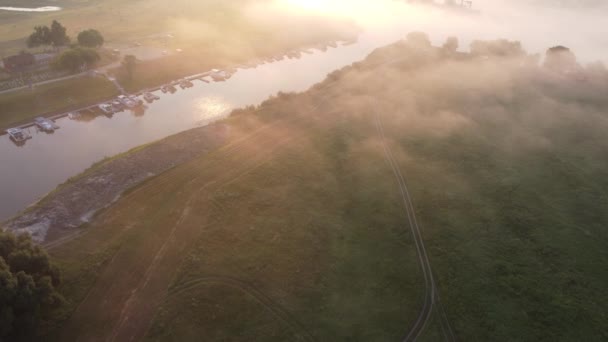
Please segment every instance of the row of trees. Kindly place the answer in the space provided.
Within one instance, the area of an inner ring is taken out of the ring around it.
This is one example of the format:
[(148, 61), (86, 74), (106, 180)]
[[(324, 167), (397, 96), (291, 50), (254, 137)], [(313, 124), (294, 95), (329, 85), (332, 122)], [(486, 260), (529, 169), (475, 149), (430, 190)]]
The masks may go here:
[[(71, 41), (70, 37), (67, 34), (67, 29), (55, 19), (50, 26), (36, 26), (33, 33), (28, 37), (27, 42), (28, 47), (32, 48), (42, 46), (48, 46), (59, 47), (69, 45)], [(104, 39), (100, 32), (93, 29), (89, 29), (79, 33), (77, 37), (78, 44), (82, 46), (92, 48), (101, 47), (104, 43)]]
[(0, 230), (0, 341), (8, 341), (29, 335), (39, 320), (49, 315), (53, 309), (62, 304), (64, 300), (56, 289), (60, 282), (60, 276), (58, 268), (53, 265), (45, 251), (33, 243), (29, 234), (18, 236)]
[[(72, 44), (70, 49), (63, 51), (52, 64), (54, 68), (65, 70), (69, 70), (74, 72), (89, 67), (97, 62), (101, 59), (99, 54), (94, 48), (101, 47), (104, 43), (104, 38), (99, 31), (92, 29), (82, 31), (78, 34), (77, 39), (78, 44)], [(36, 26), (33, 33), (28, 37), (27, 44), (30, 48), (42, 46), (52, 46), (56, 48), (69, 45), (71, 40), (67, 33), (67, 29), (55, 19), (50, 26)]]

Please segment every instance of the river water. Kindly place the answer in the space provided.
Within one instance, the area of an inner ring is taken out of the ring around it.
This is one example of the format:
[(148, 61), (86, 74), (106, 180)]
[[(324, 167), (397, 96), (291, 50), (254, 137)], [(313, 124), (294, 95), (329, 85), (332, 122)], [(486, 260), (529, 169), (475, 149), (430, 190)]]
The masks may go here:
[[(97, 116), (88, 121), (78, 121), (67, 118), (60, 119), (56, 122), (61, 128), (53, 134), (40, 133), (34, 128), (28, 128), (33, 138), (23, 146), (16, 146), (6, 135), (0, 137), (0, 221), (8, 219), (70, 178), (78, 174), (95, 162), (150, 142), (205, 124), (223, 117), (234, 108), (259, 103), (278, 92), (304, 91), (316, 83), (322, 81), (329, 72), (362, 59), (376, 48), (398, 40), (413, 30), (422, 30), (429, 33), (434, 43), (440, 44), (447, 36), (458, 35), (461, 39), (461, 46), (467, 46), (473, 38), (489, 38), (506, 37), (523, 40), (527, 50), (542, 52), (547, 46), (546, 34), (530, 35), (525, 24), (521, 24), (524, 30), (504, 32), (506, 27), (514, 27), (508, 20), (502, 25), (488, 16), (462, 16), (440, 10), (418, 9), (391, 1), (389, 9), (378, 13), (367, 11), (369, 15), (359, 22), (364, 30), (356, 44), (327, 49), (326, 53), (315, 49), (313, 54), (303, 54), (300, 59), (287, 59), (269, 64), (264, 64), (252, 69), (240, 69), (227, 82), (207, 84), (201, 81), (194, 81), (194, 87), (171, 94), (157, 93), (162, 99), (146, 106), (145, 112), (136, 114), (128, 111), (116, 114), (111, 118)], [(589, 55), (593, 55), (589, 37), (583, 42), (575, 36), (567, 37), (561, 35), (562, 41), (573, 45)]]

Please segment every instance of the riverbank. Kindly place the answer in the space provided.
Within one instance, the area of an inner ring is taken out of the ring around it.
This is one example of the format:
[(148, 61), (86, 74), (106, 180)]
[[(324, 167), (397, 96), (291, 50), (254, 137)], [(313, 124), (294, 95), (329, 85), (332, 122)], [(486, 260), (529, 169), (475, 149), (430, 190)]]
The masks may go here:
[(78, 232), (78, 228), (89, 221), (97, 211), (110, 205), (118, 199), (124, 191), (140, 183), (173, 167), (221, 146), (228, 140), (231, 131), (220, 122), (207, 126), (193, 129), (132, 150), (96, 163), (83, 173), (72, 178), (47, 195), (38, 202), (29, 207), (15, 218), (5, 223), (5, 227), (12, 231), (30, 233), (36, 242), (47, 241), (51, 243)]
[[(128, 77), (122, 67), (111, 68), (108, 73), (117, 77), (119, 82), (129, 93), (135, 93), (186, 77), (216, 69), (234, 68), (243, 64), (257, 65), (267, 60), (282, 59), (290, 52), (302, 53), (312, 48), (323, 49), (335, 45), (337, 40), (353, 40), (354, 35), (337, 34), (322, 42), (311, 42), (307, 40), (303, 42), (289, 44), (278, 47), (267, 47), (261, 48), (260, 52), (250, 53), (240, 53), (217, 50), (209, 52), (201, 58), (201, 51), (194, 50), (175, 54), (157, 59), (139, 62), (132, 77)], [(11, 93), (0, 94), (0, 106), (3, 110), (0, 114), (0, 136), (8, 128), (26, 123), (35, 117), (41, 116), (48, 117), (105, 101), (120, 94), (118, 90), (110, 81), (100, 76), (84, 76), (77, 78), (69, 79)]]

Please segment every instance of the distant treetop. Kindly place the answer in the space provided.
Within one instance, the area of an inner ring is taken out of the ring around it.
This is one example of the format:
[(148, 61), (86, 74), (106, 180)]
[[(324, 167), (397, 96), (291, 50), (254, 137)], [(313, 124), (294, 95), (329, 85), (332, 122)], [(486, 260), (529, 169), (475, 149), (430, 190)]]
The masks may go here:
[(89, 29), (79, 33), (77, 37), (78, 43), (83, 46), (93, 48), (102, 46), (104, 43), (104, 38), (99, 31), (93, 29)]

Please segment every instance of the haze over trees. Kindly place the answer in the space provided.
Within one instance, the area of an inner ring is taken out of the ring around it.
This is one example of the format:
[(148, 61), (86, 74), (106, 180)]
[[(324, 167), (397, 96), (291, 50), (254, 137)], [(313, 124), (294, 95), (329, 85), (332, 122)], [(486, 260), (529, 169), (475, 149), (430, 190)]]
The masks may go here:
[[(533, 341), (605, 341), (608, 271), (604, 266), (608, 196), (607, 130), (608, 76), (598, 65), (570, 74), (536, 63), (517, 41), (475, 41), (475, 53), (457, 52), (454, 38), (441, 47), (433, 47), (425, 34), (413, 33), (406, 39), (375, 51), (365, 60), (338, 70), (303, 94), (280, 94), (255, 107), (239, 110), (212, 129), (230, 130), (231, 150), (197, 156), (110, 206), (89, 232), (55, 251), (64, 258), (61, 264), (82, 264), (82, 251), (108, 259), (108, 268), (73, 295), (76, 310), (64, 328), (78, 338), (105, 336), (107, 321), (122, 321), (112, 313), (94, 311), (99, 306), (119, 308), (138, 289), (123, 317), (138, 317), (139, 327), (150, 341), (185, 340), (204, 335), (210, 339), (292, 341), (294, 334), (309, 334), (321, 341), (398, 341), (419, 312), (424, 281), (417, 266), (416, 243), (409, 233), (394, 166), (404, 171), (446, 313), (460, 341)], [(248, 291), (234, 291), (233, 285), (259, 293), (270, 306), (283, 313), (293, 330), (261, 308)], [(436, 315), (420, 340), (438, 341), (442, 332)], [(80, 267), (67, 268), (65, 278), (82, 285)], [(102, 241), (112, 241), (122, 246), (118, 252)], [(171, 289), (160, 299), (158, 288)], [(143, 210), (124, 210), (126, 204)], [(222, 222), (203, 227), (200, 222)], [(176, 226), (175, 213), (182, 213)], [(90, 288), (97, 296), (86, 296)]]
[(99, 31), (94, 29), (91, 29), (80, 32), (77, 37), (78, 43), (82, 46), (86, 47), (93, 48), (101, 47), (104, 43), (104, 38)]
[(63, 52), (54, 60), (53, 65), (56, 69), (66, 70), (74, 72), (80, 70), (89, 68), (93, 65), (100, 60), (100, 55), (94, 49), (88, 48), (78, 47), (74, 47), (76, 48), (68, 49)]
[(8, 341), (27, 336), (40, 320), (47, 317), (51, 311), (62, 303), (63, 299), (56, 290), (61, 281), (58, 268), (53, 265), (45, 251), (33, 243), (29, 235), (16, 236), (7, 232), (0, 231), (0, 341)]
[(31, 48), (41, 46), (50, 46), (57, 47), (64, 46), (70, 43), (70, 39), (65, 31), (67, 31), (65, 27), (54, 19), (50, 27), (46, 26), (36, 26), (33, 33), (28, 37), (27, 41), (27, 45)]
[(133, 79), (133, 74), (134, 74), (137, 63), (137, 61), (136, 56), (132, 55), (125, 55), (124, 60), (123, 58), (122, 64), (127, 74), (128, 79), (131, 80)]

